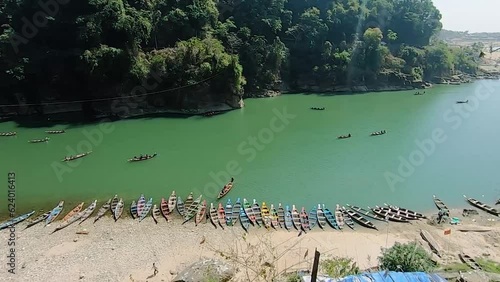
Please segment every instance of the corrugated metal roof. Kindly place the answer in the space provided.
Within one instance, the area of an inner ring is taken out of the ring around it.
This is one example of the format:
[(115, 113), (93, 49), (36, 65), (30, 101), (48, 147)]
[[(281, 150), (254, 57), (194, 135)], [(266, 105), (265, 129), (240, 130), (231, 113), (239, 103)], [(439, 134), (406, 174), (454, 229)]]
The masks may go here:
[(370, 273), (365, 273), (358, 275), (354, 275), (348, 276), (339, 280), (339, 282), (446, 282), (448, 281), (436, 274), (430, 274), (422, 272), (401, 272), (383, 271), (378, 272)]

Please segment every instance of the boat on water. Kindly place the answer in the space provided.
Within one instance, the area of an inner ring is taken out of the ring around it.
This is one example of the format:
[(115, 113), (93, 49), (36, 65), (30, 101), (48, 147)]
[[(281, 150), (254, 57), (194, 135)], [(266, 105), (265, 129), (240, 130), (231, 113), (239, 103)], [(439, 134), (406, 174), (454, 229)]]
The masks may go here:
[(395, 210), (388, 207), (381, 207), (376, 205), (375, 207), (383, 212), (387, 212), (390, 214), (394, 214), (398, 216), (400, 216), (409, 220), (418, 220), (421, 219), (413, 215), (407, 213), (403, 211)]
[(68, 220), (76, 214), (78, 213), (82, 210), (84, 203), (85, 202), (82, 202), (75, 207), (69, 212), (64, 216), (62, 220), (63, 222)]
[(42, 139), (35, 139), (27, 141), (30, 143), (40, 143), (47, 142), (51, 139), (47, 137), (46, 137)]
[(442, 211), (446, 214), (450, 214), (450, 211), (446, 204), (434, 195), (433, 196), (433, 200), (437, 208)]
[(239, 215), (241, 225), (243, 229), (244, 229), (247, 233), (250, 226), (250, 221), (247, 215), (242, 207), (241, 207), (239, 212), (240, 216)]
[(327, 220), (323, 209), (320, 204), (318, 204), (316, 212), (317, 222), (318, 220), (318, 226), (323, 230), (327, 223)]
[(191, 193), (189, 194), (184, 202), (184, 217), (186, 213), (193, 202), (194, 200), (193, 192), (189, 192)]
[(271, 227), (271, 224), (270, 211), (265, 202), (263, 202), (261, 208), (262, 219), (265, 227), (268, 229), (272, 228)]
[(407, 209), (396, 206), (391, 205), (384, 203), (384, 205), (388, 207), (392, 210), (396, 212), (401, 212), (409, 216), (415, 217), (423, 219), (426, 219), (426, 216), (420, 213)]
[(372, 136), (379, 136), (385, 134), (386, 134), (386, 130), (383, 130), (379, 131), (373, 132), (369, 135)]
[(140, 155), (139, 157), (135, 156), (133, 158), (129, 159), (128, 158), (128, 162), (136, 162), (148, 160), (153, 158), (157, 156), (157, 153), (152, 154), (154, 155)]
[(341, 207), (341, 211), (343, 216), (345, 225), (346, 225), (350, 228), (354, 230), (354, 226), (355, 226), (353, 219), (351, 218), (349, 214), (344, 207)]
[(61, 160), (64, 162), (71, 161), (72, 161), (86, 156), (92, 153), (92, 151), (90, 151), (88, 152), (79, 154), (72, 156), (68, 156)]
[(191, 203), (187, 209), (187, 210), (185, 213), (184, 220), (183, 224), (187, 222), (193, 218), (195, 216), (198, 209), (199, 204), (201, 203), (202, 195), (201, 195), (198, 197), (193, 201)]
[(46, 131), (45, 132), (45, 133), (50, 134), (61, 134), (65, 133), (65, 130), (48, 130)]
[(1, 131), (0, 136), (5, 137), (13, 136), (17, 135), (17, 132), (2, 132)]
[(279, 222), (279, 219), (278, 214), (273, 204), (271, 204), (270, 212), (271, 224), (274, 229), (282, 228)]
[(143, 194), (142, 193), (137, 202), (137, 208), (136, 206), (137, 214), (137, 219), (142, 214), (142, 210), (143, 211), (146, 204), (146, 200)]
[(166, 220), (169, 221), (169, 216), (168, 216), (170, 212), (169, 209), (168, 205), (168, 201), (164, 198), (161, 199), (160, 207), (161, 213)]
[(337, 223), (337, 222), (332, 212), (327, 208), (323, 205), (323, 211), (326, 218), (328, 224), (333, 228), (337, 230), (341, 230), (341, 229)]
[(407, 223), (411, 222), (408, 219), (402, 216), (395, 213), (388, 209), (387, 210), (383, 210), (379, 208), (373, 208), (367, 207), (371, 209), (373, 213), (377, 214), (379, 216), (387, 219), (388, 220), (398, 222)]
[(344, 227), (345, 223), (343, 214), (339, 205), (337, 204), (334, 212), (335, 220), (339, 229), (342, 229)]
[(174, 211), (176, 207), (177, 199), (176, 193), (177, 192), (173, 191), (172, 192), (168, 199), (168, 214), (170, 214)]
[(185, 206), (183, 201), (181, 197), (179, 195), (177, 198), (177, 202), (176, 206), (178, 213), (182, 216), (184, 216), (185, 212)]
[(152, 215), (153, 219), (155, 222), (155, 224), (158, 224), (159, 219), (161, 216), (161, 211), (155, 203), (152, 208)]
[(325, 107), (310, 107), (311, 110), (325, 110)]
[(229, 198), (226, 204), (225, 209), (226, 223), (228, 226), (232, 226), (234, 224), (233, 219), (233, 206), (230, 199)]
[(120, 218), (123, 212), (124, 208), (124, 203), (122, 198), (121, 197), (117, 204), (114, 211), (114, 216), (115, 222)]
[(317, 223), (318, 222), (317, 215), (317, 210), (318, 209), (314, 208), (309, 212), (309, 219), (310, 229), (312, 230)]
[(217, 199), (221, 199), (223, 197), (228, 194), (233, 187), (234, 178), (231, 178), (231, 181), (225, 185), (218, 195)]
[(47, 226), (48, 225), (56, 219), (63, 209), (64, 203), (64, 201), (60, 201), (58, 205), (53, 209), (51, 211), (49, 215), (46, 219), (45, 225)]
[(481, 202), (473, 198), (468, 198), (467, 196), (463, 195), (466, 200), (472, 205), (484, 211), (494, 215), (499, 216), (500, 215), (500, 211), (497, 210), (488, 205)]
[(296, 230), (301, 230), (302, 227), (301, 224), (300, 214), (296, 208), (296, 206), (294, 205), (292, 205), (292, 209), (291, 212), (293, 224)]
[(207, 205), (206, 200), (203, 200), (202, 204), (199, 206), (195, 219), (195, 226), (196, 226), (201, 223), (205, 218), (206, 220), (206, 211)]
[(152, 207), (152, 204), (153, 200), (151, 197), (147, 202), (144, 208), (139, 216), (139, 222), (141, 222), (149, 213)]
[(291, 228), (294, 228), (293, 220), (292, 216), (292, 212), (290, 210), (289, 206), (286, 206), (286, 210), (285, 214), (284, 223), (285, 228), (289, 231), (293, 229)]
[(372, 212), (374, 211), (364, 209), (360, 207), (354, 206), (347, 204), (347, 208), (348, 207), (352, 210), (361, 215), (364, 216), (381, 221), (387, 222), (387, 220), (385, 218), (374, 213)]
[(135, 200), (133, 200), (130, 207), (130, 212), (132, 219), (134, 219), (138, 217), (137, 212), (137, 204)]
[(285, 211), (281, 203), (279, 203), (277, 212), (278, 216), (278, 221), (281, 228), (285, 227)]
[(31, 212), (24, 214), (8, 220), (2, 223), (0, 223), (0, 230), (4, 229), (11, 226), (14, 226), (19, 223), (25, 220), (31, 216), (35, 213), (35, 211), (31, 211)]
[(97, 200), (94, 200), (86, 209), (81, 212), (82, 213), (79, 224), (83, 223), (86, 220), (91, 216), (95, 209), (97, 204)]
[(338, 139), (347, 139), (352, 137), (352, 136), (350, 133), (346, 135), (341, 135), (336, 138)]
[(348, 214), (351, 219), (360, 225), (365, 227), (373, 229), (378, 230), (376, 226), (371, 222), (367, 219), (363, 217), (363, 216), (352, 210), (344, 208), (345, 212)]
[(213, 203), (210, 204), (209, 215), (211, 222), (216, 229), (218, 225), (218, 216), (217, 209), (215, 208)]
[(232, 218), (233, 223), (236, 223), (238, 220), (240, 213), (240, 209), (242, 206), (240, 198), (237, 198), (237, 200), (235, 204), (233, 205)]
[(26, 229), (35, 225), (43, 221), (50, 215), (50, 211), (42, 214), (31, 220), (28, 220), (28, 222), (29, 222), (25, 228)]
[(251, 224), (254, 225), (256, 224), (256, 218), (253, 212), (252, 206), (250, 204), (246, 199), (245, 197), (243, 200), (243, 207), (246, 214)]
[(301, 226), (302, 230), (305, 232), (310, 229), (309, 219), (307, 211), (306, 212), (305, 207), (302, 207), (300, 214), (300, 218)]
[(471, 268), (475, 270), (482, 270), (481, 266), (471, 257), (470, 256), (463, 253), (460, 253), (459, 256), (460, 260), (470, 267)]
[(220, 226), (224, 229), (224, 225), (226, 224), (226, 218), (224, 208), (222, 205), (222, 203), (219, 203), (217, 210), (218, 220)]
[(106, 212), (110, 210), (111, 204), (112, 199), (110, 199), (102, 205), (98, 211), (98, 212), (94, 220), (94, 223), (99, 220), (102, 216), (104, 216)]
[(459, 104), (468, 103), (468, 100), (460, 100), (455, 102), (457, 103), (455, 104)]
[(260, 226), (262, 221), (262, 216), (259, 204), (257, 203), (256, 199), (253, 199), (252, 210), (253, 214), (255, 217), (255, 223)]

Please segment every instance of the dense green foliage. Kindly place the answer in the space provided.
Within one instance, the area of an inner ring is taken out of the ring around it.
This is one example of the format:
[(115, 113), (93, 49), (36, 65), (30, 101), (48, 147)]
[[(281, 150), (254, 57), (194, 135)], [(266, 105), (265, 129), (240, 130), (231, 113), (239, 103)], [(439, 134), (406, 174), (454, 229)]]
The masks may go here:
[[(215, 100), (223, 101), (232, 95), (240, 95), (270, 89), (278, 90), (284, 85), (297, 89), (306, 84), (364, 84), (375, 83), (379, 77), (388, 73), (404, 73), (416, 80), (449, 74), (453, 70), (474, 72), (476, 67), (467, 50), (453, 51), (441, 44), (427, 47), (434, 34), (441, 29), (441, 16), (430, 0), (211, 0), (153, 0), (149, 1), (127, 0), (86, 0), (80, 1), (56, 0), (6, 0), (0, 8), (0, 79), (2, 87), (0, 99), (13, 101), (15, 92), (23, 93), (31, 103), (46, 98), (71, 100), (110, 97), (126, 92), (152, 75), (162, 75), (161, 84), (149, 92), (193, 84), (205, 79), (212, 78), (197, 86), (210, 90)], [(192, 93), (193, 89), (178, 90), (173, 95)]]
[(322, 272), (327, 274), (330, 278), (340, 278), (345, 277), (351, 275), (355, 275), (360, 273), (360, 269), (356, 264), (351, 258), (337, 257), (326, 259), (320, 262), (321, 270)]
[(435, 266), (430, 255), (419, 245), (415, 242), (403, 244), (397, 242), (390, 248), (382, 250), (382, 255), (378, 258), (382, 269), (386, 269), (392, 271), (417, 272), (417, 271), (430, 272)]

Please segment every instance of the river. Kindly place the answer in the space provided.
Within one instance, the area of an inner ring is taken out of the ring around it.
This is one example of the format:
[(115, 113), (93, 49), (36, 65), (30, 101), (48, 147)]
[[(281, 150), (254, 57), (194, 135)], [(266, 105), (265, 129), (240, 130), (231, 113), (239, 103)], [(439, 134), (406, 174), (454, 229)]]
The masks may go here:
[[(14, 122), (0, 123), (0, 132), (17, 131), (16, 137), (0, 137), (0, 170), (4, 176), (4, 196), (0, 198), (0, 215), (5, 218), (7, 207), (7, 171), (16, 172), (16, 206), (18, 212), (52, 208), (60, 200), (66, 200), (66, 212), (78, 202), (97, 199), (101, 202), (117, 194), (129, 203), (143, 194), (157, 203), (174, 190), (184, 198), (192, 191), (197, 195), (201, 193), (209, 202), (214, 201), (219, 191), (232, 175), (235, 179), (235, 187), (226, 197), (235, 201), (237, 197), (309, 208), (318, 203), (333, 207), (336, 203), (357, 205), (365, 207), (390, 203), (417, 210), (429, 210), (433, 208), (432, 195), (436, 195), (451, 207), (466, 207), (462, 194), (466, 194), (490, 204), (499, 196), (500, 134), (500, 81), (487, 80), (459, 86), (436, 86), (420, 96), (412, 95), (416, 91), (384, 92), (355, 95), (290, 94), (272, 98), (245, 100), (245, 108), (214, 117), (160, 118), (143, 118), (83, 125), (56, 125), (50, 128), (21, 128)], [(158, 152), (156, 159), (128, 164), (127, 159), (135, 155)], [(91, 155), (74, 162), (62, 163), (63, 156), (93, 150)], [(65, 129), (68, 133), (48, 136), (43, 132), (48, 129)], [(49, 143), (29, 144), (29, 139), (51, 137)], [(369, 133), (384, 129), (388, 132), (384, 135), (370, 138)], [(351, 133), (353, 138), (337, 141), (336, 136)], [(314, 106), (327, 108), (323, 111), (310, 110)], [(468, 100), (469, 104), (456, 104), (456, 100)]]

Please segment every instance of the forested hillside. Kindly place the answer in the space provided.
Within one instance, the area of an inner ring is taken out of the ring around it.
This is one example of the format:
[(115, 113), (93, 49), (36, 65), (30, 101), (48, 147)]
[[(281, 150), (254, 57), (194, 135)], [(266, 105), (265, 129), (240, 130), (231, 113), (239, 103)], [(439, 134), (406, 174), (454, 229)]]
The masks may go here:
[[(337, 85), (368, 85), (380, 83), (406, 83), (446, 75), (455, 70), (474, 72), (476, 51), (469, 48), (453, 50), (439, 42), (429, 46), (431, 39), (441, 28), (440, 13), (429, 0), (237, 0), (220, 2), (216, 0), (58, 0), (5, 0), (0, 8), (0, 79), (2, 104), (18, 102), (19, 97), (30, 103), (96, 99), (153, 92), (180, 87), (182, 88), (148, 98), (148, 105), (180, 109), (197, 108), (214, 103), (225, 103), (233, 107), (241, 107), (241, 97), (263, 94), (273, 91), (300, 91), (306, 89), (328, 90)], [(149, 85), (139, 92), (135, 85)]]

